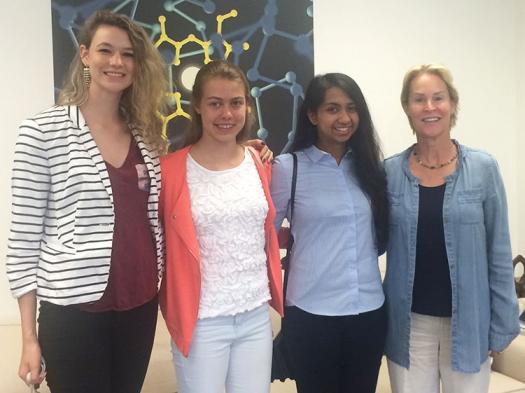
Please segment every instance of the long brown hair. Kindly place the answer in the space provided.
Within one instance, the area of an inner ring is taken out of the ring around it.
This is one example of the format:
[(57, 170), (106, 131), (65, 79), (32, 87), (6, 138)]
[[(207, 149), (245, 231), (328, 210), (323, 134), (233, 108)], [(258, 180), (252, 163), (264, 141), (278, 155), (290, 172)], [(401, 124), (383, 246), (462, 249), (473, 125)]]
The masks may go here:
[(255, 106), (249, 91), (249, 84), (243, 71), (237, 66), (225, 60), (215, 60), (203, 66), (198, 72), (193, 86), (191, 99), (190, 112), (192, 119), (190, 127), (186, 131), (183, 146), (187, 146), (196, 143), (202, 136), (202, 119), (196, 108), (201, 101), (205, 83), (211, 79), (216, 78), (220, 78), (232, 81), (237, 81), (241, 83), (244, 89), (246, 104), (246, 116), (244, 126), (237, 136), (237, 142), (243, 142), (249, 137), (255, 126), (256, 122)]

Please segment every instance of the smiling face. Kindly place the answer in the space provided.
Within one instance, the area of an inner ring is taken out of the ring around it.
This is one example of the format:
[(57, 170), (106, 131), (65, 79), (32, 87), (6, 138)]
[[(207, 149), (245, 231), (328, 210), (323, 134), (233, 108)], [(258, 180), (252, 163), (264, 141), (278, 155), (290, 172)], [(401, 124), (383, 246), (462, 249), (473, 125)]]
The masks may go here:
[(93, 36), (89, 48), (84, 45), (80, 45), (80, 56), (84, 65), (89, 67), (91, 76), (90, 95), (103, 93), (116, 94), (120, 95), (127, 88), (132, 84), (134, 67), (135, 63), (133, 48), (127, 32), (115, 26), (101, 25), (96, 31)]
[(359, 116), (354, 101), (341, 89), (337, 87), (331, 87), (326, 90), (323, 101), (316, 111), (309, 112), (308, 116), (310, 120), (317, 128), (317, 147), (324, 151), (331, 153), (335, 156), (346, 150), (347, 143), (358, 128), (359, 122)]
[(236, 138), (245, 125), (247, 112), (245, 89), (241, 81), (235, 80), (231, 80), (219, 77), (214, 77), (206, 81), (202, 88), (202, 95), (199, 103), (195, 108), (196, 113), (200, 115), (202, 123), (202, 138), (206, 138), (219, 142), (232, 142), (236, 143)]
[(430, 138), (435, 139), (441, 137), (450, 138), (451, 122), (451, 117), (456, 109), (456, 105), (451, 99), (446, 84), (439, 76), (428, 73), (424, 73), (415, 77), (410, 84), (408, 99), (405, 110), (411, 125), (418, 138)]

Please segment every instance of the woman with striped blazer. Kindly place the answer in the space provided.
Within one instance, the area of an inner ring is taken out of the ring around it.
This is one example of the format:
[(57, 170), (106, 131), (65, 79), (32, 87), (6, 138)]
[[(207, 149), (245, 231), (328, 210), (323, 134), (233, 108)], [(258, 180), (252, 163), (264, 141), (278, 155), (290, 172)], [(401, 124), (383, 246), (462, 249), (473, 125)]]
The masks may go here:
[[(42, 112), (21, 124), (16, 146), (12, 182), (12, 224), (8, 243), (7, 272), (13, 296), (18, 299), (21, 316), (23, 343), (19, 375), (28, 384), (40, 384), (45, 376), (40, 367), (42, 357), (47, 360), (47, 384), (53, 392), (140, 393), (149, 360), (155, 331), (158, 304), (157, 295), (163, 264), (163, 239), (158, 220), (158, 196), (160, 189), (159, 154), (165, 151), (157, 112), (162, 105), (166, 82), (162, 59), (143, 29), (126, 17), (107, 11), (99, 11), (87, 21), (79, 37), (79, 51), (74, 59), (58, 105)], [(36, 327), (37, 297), (40, 301), (38, 335)]]

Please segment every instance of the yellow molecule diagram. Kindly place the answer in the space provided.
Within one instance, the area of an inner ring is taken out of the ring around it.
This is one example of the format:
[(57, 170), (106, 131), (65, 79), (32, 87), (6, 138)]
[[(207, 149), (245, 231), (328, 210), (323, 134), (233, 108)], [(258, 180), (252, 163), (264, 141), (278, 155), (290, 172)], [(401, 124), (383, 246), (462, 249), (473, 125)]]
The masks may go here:
[[(157, 49), (161, 44), (165, 42), (172, 45), (175, 49), (175, 55), (172, 64), (177, 66), (180, 65), (180, 56), (183, 46), (192, 42), (201, 46), (204, 54), (204, 64), (210, 63), (210, 52), (211, 40), (205, 41), (198, 38), (193, 34), (188, 34), (186, 38), (181, 41), (174, 40), (167, 35), (166, 30), (166, 17), (162, 15), (158, 18), (160, 25), (160, 35), (158, 39), (154, 44)], [(237, 10), (233, 9), (228, 13), (223, 15), (219, 15), (216, 17), (217, 21), (217, 33), (222, 36), (222, 30), (223, 22), (227, 19), (239, 16)], [(223, 39), (223, 44), (226, 50), (224, 55), (224, 59), (227, 59), (232, 50), (232, 45)], [(243, 49), (245, 51), (249, 49), (249, 43), (243, 42)]]
[(190, 115), (182, 109), (181, 100), (181, 93), (177, 92), (171, 92), (166, 94), (170, 101), (174, 101), (176, 105), (176, 110), (169, 115), (165, 116), (160, 113), (158, 113), (163, 123), (162, 128), (162, 135), (165, 140), (167, 139), (167, 127), (169, 122), (173, 119), (179, 116), (189, 119), (191, 119)]
[[(167, 43), (171, 45), (175, 48), (175, 55), (170, 65), (179, 66), (181, 63), (180, 59), (181, 55), (181, 51), (184, 46), (189, 43), (195, 43), (201, 47), (204, 55), (203, 64), (211, 62), (210, 53), (211, 40), (204, 41), (198, 38), (193, 34), (188, 34), (182, 41), (177, 41), (169, 37), (166, 32), (166, 16), (160, 15), (158, 19), (160, 24), (160, 36), (154, 44), (157, 49), (163, 43)], [(160, 114), (163, 124), (162, 131), (165, 139), (167, 136), (167, 127), (169, 122), (176, 117), (181, 116), (191, 120), (190, 115), (182, 109), (181, 100), (181, 94), (178, 92), (170, 92), (166, 94), (170, 100), (175, 102), (176, 106), (176, 110), (167, 116)], [(237, 10), (233, 9), (230, 12), (223, 15), (217, 15), (217, 34), (222, 36), (223, 24), (225, 20), (239, 16)], [(232, 45), (225, 40), (222, 41), (225, 48), (224, 59), (227, 59), (232, 51)], [(249, 49), (249, 43), (245, 41), (242, 45), (243, 50), (246, 51)]]
[[(233, 9), (230, 12), (224, 15), (219, 15), (216, 17), (217, 21), (217, 33), (221, 35), (222, 37), (222, 27), (224, 20), (238, 16), (238, 14), (237, 10)], [(225, 50), (224, 59), (227, 59), (232, 50), (232, 45), (225, 40), (223, 40), (223, 45), (225, 46)], [(243, 50), (246, 51), (249, 49), (249, 43), (244, 41), (243, 46)]]
[(166, 18), (163, 14), (158, 19), (160, 24), (161, 32), (158, 40), (154, 44), (157, 49), (161, 44), (165, 42), (174, 46), (175, 50), (175, 54), (173, 62), (174, 65), (180, 65), (180, 53), (183, 46), (188, 43), (193, 42), (201, 46), (203, 50), (204, 56), (204, 63), (206, 64), (210, 62), (209, 52), (209, 48), (211, 44), (211, 41), (204, 41), (199, 39), (193, 34), (189, 34), (186, 38), (181, 41), (177, 41), (172, 39), (166, 34), (166, 30), (165, 26)]

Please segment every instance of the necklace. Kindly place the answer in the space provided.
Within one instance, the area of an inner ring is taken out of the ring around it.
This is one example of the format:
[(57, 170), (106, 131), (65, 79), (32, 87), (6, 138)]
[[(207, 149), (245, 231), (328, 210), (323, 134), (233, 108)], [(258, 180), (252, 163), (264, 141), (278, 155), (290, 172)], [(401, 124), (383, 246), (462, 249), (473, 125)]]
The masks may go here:
[(418, 164), (426, 168), (431, 170), (440, 169), (448, 165), (449, 165), (457, 159), (457, 149), (455, 155), (452, 157), (447, 161), (446, 162), (435, 165), (430, 165), (426, 164), (418, 157), (416, 149), (414, 147), (413, 152), (413, 154), (415, 159)]

